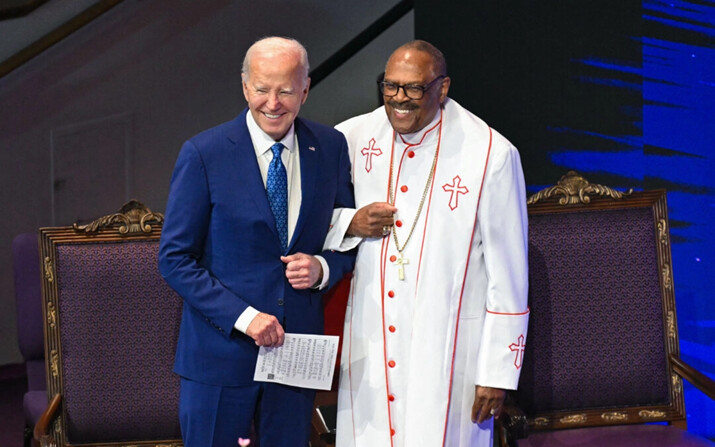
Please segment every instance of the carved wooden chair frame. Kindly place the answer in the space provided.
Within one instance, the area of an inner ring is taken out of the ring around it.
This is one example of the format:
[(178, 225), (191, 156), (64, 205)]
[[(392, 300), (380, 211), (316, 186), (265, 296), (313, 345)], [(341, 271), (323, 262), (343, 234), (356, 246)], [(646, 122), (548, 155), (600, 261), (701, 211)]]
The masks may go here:
[(608, 187), (590, 183), (576, 172), (570, 171), (556, 185), (538, 192), (528, 199), (528, 213), (530, 217), (548, 214), (571, 213), (582, 211), (617, 210), (632, 208), (651, 208), (656, 239), (653, 243), (656, 247), (660, 284), (665, 339), (664, 343), (669, 379), (669, 402), (656, 405), (643, 405), (614, 409), (609, 408), (539, 412), (527, 415), (511, 400), (516, 394), (510, 394), (504, 415), (496, 427), (502, 446), (515, 445), (515, 440), (526, 437), (527, 431), (533, 431), (653, 422), (667, 422), (678, 427), (686, 429), (685, 408), (682, 379), (686, 379), (715, 400), (715, 382), (680, 360), (675, 302), (673, 286), (671, 253), (667, 212), (666, 194), (664, 190), (620, 192)]
[[(67, 425), (62, 393), (63, 388), (62, 347), (60, 338), (59, 303), (58, 285), (56, 280), (57, 246), (78, 243), (108, 243), (124, 241), (159, 241), (163, 220), (163, 214), (154, 213), (140, 202), (133, 200), (126, 204), (117, 212), (100, 218), (86, 225), (40, 228), (40, 247), (42, 262), (43, 314), (45, 318), (45, 350), (46, 356), (48, 393), (50, 404), (36, 425), (34, 431), (34, 441), (42, 446), (64, 446), (69, 444), (66, 438)], [(133, 441), (129, 443), (111, 442), (112, 447), (129, 447), (145, 445), (168, 447), (179, 447), (183, 445), (179, 438), (160, 441)], [(109, 445), (105, 441), (100, 445)]]

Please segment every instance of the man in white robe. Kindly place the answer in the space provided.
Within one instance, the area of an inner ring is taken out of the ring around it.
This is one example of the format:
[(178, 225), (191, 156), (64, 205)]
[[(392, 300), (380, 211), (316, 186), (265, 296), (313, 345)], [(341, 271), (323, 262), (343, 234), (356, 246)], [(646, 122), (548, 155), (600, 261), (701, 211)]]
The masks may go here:
[(344, 250), (360, 245), (346, 313), (341, 363), (337, 432), (337, 447), (491, 446), (493, 417), (499, 416), (506, 389), (516, 389), (522, 363), (528, 320), (527, 293), (527, 221), (524, 180), (518, 152), (510, 142), (447, 96), (450, 82), (442, 53), (426, 41), (413, 41), (397, 49), (388, 60), (384, 81), (380, 85), (386, 105), (370, 113), (353, 118), (337, 126), (345, 135), (349, 145), (357, 209), (336, 210), (325, 248)]

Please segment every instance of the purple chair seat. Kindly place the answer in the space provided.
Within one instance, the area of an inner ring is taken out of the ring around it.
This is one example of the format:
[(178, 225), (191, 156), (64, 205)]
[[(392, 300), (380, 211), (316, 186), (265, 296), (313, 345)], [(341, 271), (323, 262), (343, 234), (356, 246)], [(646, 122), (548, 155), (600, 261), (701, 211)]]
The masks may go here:
[(598, 427), (554, 431), (548, 432), (533, 433), (526, 439), (518, 440), (518, 447), (651, 447), (655, 446), (664, 447), (676, 446), (683, 447), (714, 447), (715, 443), (698, 437), (676, 427), (660, 425), (624, 425), (620, 426)]

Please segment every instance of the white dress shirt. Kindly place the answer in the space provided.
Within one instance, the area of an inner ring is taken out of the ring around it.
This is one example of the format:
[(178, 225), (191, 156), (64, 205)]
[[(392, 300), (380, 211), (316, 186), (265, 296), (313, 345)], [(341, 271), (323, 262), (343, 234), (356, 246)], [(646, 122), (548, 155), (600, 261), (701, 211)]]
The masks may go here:
[[(292, 238), (299, 215), (302, 197), (301, 186), (299, 147), (293, 123), (285, 136), (279, 142), (283, 144), (285, 148), (281, 153), (281, 159), (287, 173), (288, 203), (288, 242)], [(273, 157), (271, 146), (276, 142), (261, 129), (255, 121), (250, 111), (246, 116), (246, 122), (256, 155), (264, 186), (266, 186), (268, 169)], [(258, 315), (259, 311), (250, 305), (238, 318), (234, 326), (238, 330), (245, 333), (252, 320)], [(321, 264), (323, 271), (323, 277), (318, 289), (323, 289), (329, 282), (329, 268), (323, 256), (315, 255)]]

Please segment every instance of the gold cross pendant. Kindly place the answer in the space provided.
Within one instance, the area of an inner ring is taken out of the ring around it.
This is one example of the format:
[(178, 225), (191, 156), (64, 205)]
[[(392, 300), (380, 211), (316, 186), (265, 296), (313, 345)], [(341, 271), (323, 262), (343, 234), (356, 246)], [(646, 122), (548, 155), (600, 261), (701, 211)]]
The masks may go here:
[(404, 272), (404, 265), (409, 263), (409, 261), (407, 258), (403, 257), (402, 253), (400, 252), (398, 257), (396, 261), (398, 268), (398, 279), (403, 281), (405, 277)]

